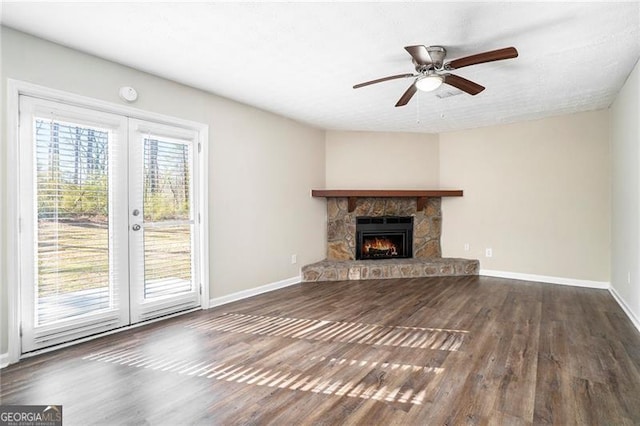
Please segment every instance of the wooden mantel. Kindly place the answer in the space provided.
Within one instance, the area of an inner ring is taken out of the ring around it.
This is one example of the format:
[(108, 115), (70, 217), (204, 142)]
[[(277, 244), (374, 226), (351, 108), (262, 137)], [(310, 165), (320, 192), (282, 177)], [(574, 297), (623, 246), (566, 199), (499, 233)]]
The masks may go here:
[(463, 190), (312, 190), (312, 196), (325, 198), (336, 197), (348, 198), (348, 212), (353, 212), (356, 207), (357, 198), (367, 197), (384, 198), (417, 198), (417, 211), (423, 210), (427, 203), (428, 198), (433, 197), (458, 197), (463, 196)]

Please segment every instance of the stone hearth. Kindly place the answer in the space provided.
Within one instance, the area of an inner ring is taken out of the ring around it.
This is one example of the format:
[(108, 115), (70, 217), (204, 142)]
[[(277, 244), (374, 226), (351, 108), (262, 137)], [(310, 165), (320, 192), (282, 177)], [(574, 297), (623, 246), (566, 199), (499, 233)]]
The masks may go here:
[(479, 271), (479, 261), (466, 259), (450, 258), (416, 259), (355, 260), (339, 261), (327, 260), (304, 266), (302, 270), (303, 282), (328, 281), (356, 280), (371, 279), (402, 278), (431, 277), (461, 275), (477, 275)]

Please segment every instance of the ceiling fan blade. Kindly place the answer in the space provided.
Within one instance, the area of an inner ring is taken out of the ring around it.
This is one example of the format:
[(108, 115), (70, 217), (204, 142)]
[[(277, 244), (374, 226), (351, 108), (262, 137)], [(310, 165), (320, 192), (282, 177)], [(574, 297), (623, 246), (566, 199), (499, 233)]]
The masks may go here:
[(417, 87), (415, 83), (415, 81), (405, 92), (398, 101), (395, 106), (396, 107), (403, 106), (407, 104), (417, 91)]
[(506, 48), (490, 51), (456, 59), (445, 65), (452, 69), (458, 69), (467, 66), (483, 63), (507, 59), (518, 57), (518, 51), (513, 47)]
[(431, 58), (427, 49), (424, 45), (416, 45), (414, 46), (405, 46), (405, 50), (411, 55), (415, 62), (419, 65), (427, 65), (431, 63)]
[(471, 95), (476, 95), (481, 92), (485, 89), (485, 87), (459, 76), (447, 74), (444, 79), (444, 83), (448, 84), (461, 90)]
[(373, 80), (354, 85), (353, 87), (354, 89), (362, 87), (373, 84), (395, 79), (412, 77), (416, 76), (413, 74), (402, 74), (398, 75), (390, 76)]

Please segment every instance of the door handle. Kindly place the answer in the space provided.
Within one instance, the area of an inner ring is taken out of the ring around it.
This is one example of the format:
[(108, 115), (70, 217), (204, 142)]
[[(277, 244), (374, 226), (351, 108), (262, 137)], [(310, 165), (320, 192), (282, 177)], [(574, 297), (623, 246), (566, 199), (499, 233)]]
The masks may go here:
[(132, 230), (135, 231), (139, 231), (141, 228), (142, 227), (138, 224), (134, 224), (132, 227)]

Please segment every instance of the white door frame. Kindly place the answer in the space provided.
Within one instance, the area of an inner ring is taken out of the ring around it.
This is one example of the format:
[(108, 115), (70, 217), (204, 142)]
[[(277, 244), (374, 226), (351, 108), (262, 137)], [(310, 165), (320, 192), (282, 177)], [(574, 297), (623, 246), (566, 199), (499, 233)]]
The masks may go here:
[(199, 236), (201, 244), (200, 255), (202, 259), (200, 263), (200, 274), (202, 285), (201, 307), (206, 310), (209, 306), (209, 272), (208, 261), (209, 257), (208, 218), (208, 125), (192, 121), (181, 119), (70, 93), (18, 80), (7, 79), (7, 157), (2, 164), (6, 166), (5, 175), (7, 182), (5, 229), (6, 229), (6, 248), (5, 259), (7, 283), (7, 360), (9, 364), (17, 362), (21, 358), (20, 343), (20, 324), (21, 320), (20, 295), (20, 232), (21, 220), (19, 212), (20, 208), (19, 179), (19, 96), (26, 95), (110, 113), (123, 115), (128, 117), (191, 129), (198, 131), (199, 173), (200, 190), (197, 195), (200, 199), (200, 219)]

